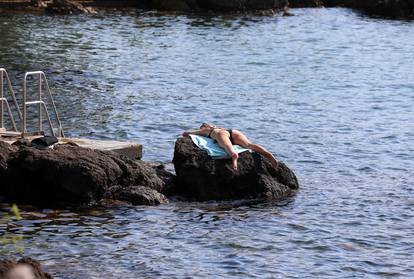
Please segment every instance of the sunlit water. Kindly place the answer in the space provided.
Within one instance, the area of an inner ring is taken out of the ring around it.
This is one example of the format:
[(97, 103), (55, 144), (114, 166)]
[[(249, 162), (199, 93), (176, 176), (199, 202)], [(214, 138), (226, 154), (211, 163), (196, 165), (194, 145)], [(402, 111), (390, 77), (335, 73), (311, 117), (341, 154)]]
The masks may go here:
[(212, 17), (141, 14), (137, 12), (109, 12), (98, 15), (64, 16), (0, 15), (0, 65), (9, 69), (16, 89), (20, 94), (23, 71), (42, 69), (48, 75), (67, 135), (106, 139), (133, 140), (144, 144), (144, 159), (167, 163), (171, 161), (175, 139), (182, 131), (207, 121), (242, 130), (253, 140), (266, 146), (295, 170), (302, 187), (295, 197), (277, 204), (223, 203), (173, 203), (157, 207), (125, 207), (88, 211), (70, 210), (62, 211), (23, 209), (23, 220), (0, 227), (0, 232), (24, 236), (16, 245), (2, 245), (2, 256), (13, 256), (16, 250), (24, 248), (24, 253), (40, 260), (58, 278), (181, 278), (185, 277), (280, 278), (343, 278), (414, 277), (414, 70), (414, 23), (367, 18), (345, 9), (298, 9), (295, 17), (216, 16)]

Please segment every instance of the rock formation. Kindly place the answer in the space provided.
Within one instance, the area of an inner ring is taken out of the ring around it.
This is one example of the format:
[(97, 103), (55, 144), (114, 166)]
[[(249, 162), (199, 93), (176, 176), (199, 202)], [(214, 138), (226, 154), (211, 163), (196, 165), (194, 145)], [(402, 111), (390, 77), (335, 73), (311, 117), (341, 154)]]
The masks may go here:
[(364, 12), (371, 15), (381, 16), (385, 17), (394, 18), (414, 18), (414, 0), (289, 0), (289, 5), (291, 8), (308, 7), (319, 7), (323, 6), (328, 7), (344, 7), (353, 8)]
[(157, 169), (144, 161), (133, 161), (115, 153), (98, 151), (69, 145), (58, 145), (53, 149), (40, 150), (22, 145), (18, 146), (12, 146), (0, 141), (0, 195), (9, 199), (24, 201), (49, 206), (66, 204), (87, 205), (99, 204), (104, 199), (116, 199), (128, 202), (132, 204), (148, 204), (153, 205), (167, 202), (166, 197), (161, 193), (166, 183), (157, 174)]
[(414, 0), (385, 0), (381, 1), (377, 0), (354, 0), (353, 7), (357, 9), (361, 10), (368, 14), (386, 17), (393, 18), (409, 18), (414, 19)]
[(287, 0), (228, 0), (224, 1), (220, 0), (147, 0), (147, 8), (168, 11), (173, 11), (188, 12), (201, 11), (205, 12), (209, 11), (216, 12), (239, 12), (250, 11), (273, 10), (283, 9), (282, 8), (287, 5)]
[(280, 162), (279, 167), (275, 169), (267, 159), (257, 153), (244, 152), (240, 154), (237, 173), (232, 171), (230, 160), (214, 160), (204, 151), (195, 146), (190, 138), (180, 138), (176, 142), (173, 162), (177, 176), (175, 186), (171, 189), (169, 189), (168, 194), (176, 194), (184, 196), (190, 199), (201, 200), (252, 199), (258, 199), (273, 200), (282, 198), (291, 195), (294, 190), (298, 189), (298, 182), (295, 175), (284, 163)]
[(270, 11), (283, 10), (287, 5), (291, 8), (316, 7), (343, 7), (354, 8), (365, 12), (369, 14), (393, 18), (414, 18), (414, 0), (228, 0), (224, 1), (220, 0), (146, 0), (144, 6), (148, 9), (154, 9), (162, 11), (197, 12), (236, 12), (259, 11)]
[(176, 143), (173, 161), (177, 176), (167, 171), (162, 167), (141, 161), (134, 161), (113, 152), (104, 152), (65, 144), (56, 146), (52, 149), (40, 150), (26, 145), (22, 142), (14, 146), (0, 141), (0, 196), (10, 201), (16, 201), (49, 207), (59, 207), (67, 205), (93, 205), (117, 203), (126, 203), (134, 205), (156, 205), (169, 202), (165, 195), (178, 195), (193, 200), (259, 199), (273, 200), (286, 197), (299, 187), (295, 174), (282, 162), (276, 170), (261, 154), (246, 152), (239, 157), (239, 170), (234, 174), (230, 165), (230, 160), (214, 160), (193, 144), (190, 138), (179, 138)]
[(95, 9), (94, 9), (90, 7), (86, 7), (79, 3), (80, 2), (65, 0), (53, 0), (51, 3), (46, 5), (46, 9), (44, 10), (48, 13), (59, 14), (70, 14), (89, 13), (96, 13)]
[(151, 10), (193, 13), (204, 13), (208, 12), (215, 13), (241, 13), (251, 12), (266, 15), (274, 15), (276, 11), (285, 11), (284, 15), (293, 15), (286, 12), (285, 7), (295, 8), (312, 7), (342, 7), (353, 8), (364, 12), (370, 15), (391, 18), (395, 18), (414, 19), (414, 0), (224, 0), (138, 0), (134, 1), (130, 0), (109, 1), (91, 0), (55, 0), (49, 1), (37, 0), (33, 0), (29, 2), (12, 2), (0, 0), (0, 8), (11, 10), (45, 11), (49, 13), (68, 14), (87, 13), (96, 13), (96, 10), (91, 7), (82, 5), (82, 4), (89, 5), (96, 7), (110, 7), (114, 8), (119, 7), (123, 8), (128, 7), (133, 7), (146, 10)]

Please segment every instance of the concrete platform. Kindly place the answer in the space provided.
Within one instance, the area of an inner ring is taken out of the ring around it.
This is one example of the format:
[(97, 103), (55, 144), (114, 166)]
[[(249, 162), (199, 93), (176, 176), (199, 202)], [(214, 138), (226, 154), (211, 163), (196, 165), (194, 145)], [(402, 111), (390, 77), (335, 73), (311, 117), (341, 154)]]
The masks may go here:
[(59, 143), (65, 143), (72, 142), (82, 147), (99, 150), (106, 151), (113, 151), (120, 154), (125, 156), (131, 159), (142, 159), (142, 153), (143, 147), (141, 144), (128, 141), (120, 141), (98, 140), (91, 139), (69, 138), (59, 138)]
[[(142, 158), (142, 153), (143, 147), (141, 144), (128, 141), (120, 141), (98, 140), (92, 139), (70, 138), (59, 138), (59, 143), (62, 144), (69, 143), (71, 142), (76, 144), (81, 147), (87, 148), (104, 151), (112, 151), (125, 156), (131, 159), (136, 160)], [(0, 141), (4, 141), (10, 144), (14, 142), (19, 139), (19, 137), (10, 135), (8, 136), (2, 136), (0, 133)], [(31, 140), (40, 136), (32, 136), (26, 139)]]

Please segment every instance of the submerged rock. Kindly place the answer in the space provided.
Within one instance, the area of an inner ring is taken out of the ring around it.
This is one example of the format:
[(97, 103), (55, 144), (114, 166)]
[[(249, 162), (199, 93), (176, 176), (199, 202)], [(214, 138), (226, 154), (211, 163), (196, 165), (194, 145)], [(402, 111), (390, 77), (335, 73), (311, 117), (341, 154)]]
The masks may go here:
[(173, 162), (176, 173), (176, 182), (173, 188), (168, 192), (171, 194), (182, 195), (189, 198), (202, 201), (209, 200), (244, 199), (256, 198), (269, 200), (279, 199), (288, 196), (299, 187), (297, 179), (295, 175), (284, 163), (280, 162), (278, 168), (274, 168), (267, 159), (257, 153), (244, 152), (240, 154), (238, 165), (239, 169), (236, 173), (232, 171), (230, 160), (214, 160), (204, 151), (195, 146), (190, 138), (179, 138), (176, 142)]
[[(142, 161), (134, 161), (113, 152), (105, 152), (68, 145), (58, 145), (53, 149), (39, 150), (31, 147), (23, 146), (16, 147), (0, 143), (0, 178), (2, 182), (0, 186), (0, 195), (7, 198), (44, 205), (79, 204), (97, 204), (101, 199), (121, 197), (122, 200), (135, 204), (157, 204), (166, 202), (166, 198), (162, 195), (150, 194), (154, 192), (160, 192), (164, 189), (165, 183), (157, 174), (156, 170), (149, 164)], [(140, 190), (143, 198), (138, 198)], [(117, 186), (117, 192), (112, 187)]]
[(107, 199), (120, 201), (124, 201), (133, 205), (157, 205), (161, 204), (168, 203), (168, 199), (164, 195), (157, 191), (153, 189), (147, 187), (141, 186), (136, 186), (124, 187), (119, 185), (110, 188), (105, 195), (106, 200)]

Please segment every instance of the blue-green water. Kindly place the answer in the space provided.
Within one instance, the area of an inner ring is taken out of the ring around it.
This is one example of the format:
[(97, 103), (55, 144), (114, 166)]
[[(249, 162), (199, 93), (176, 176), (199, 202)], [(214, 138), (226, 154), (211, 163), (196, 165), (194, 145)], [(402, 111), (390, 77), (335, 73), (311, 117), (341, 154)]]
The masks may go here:
[[(253, 140), (266, 146), (294, 169), (302, 187), (295, 197), (277, 204), (211, 203), (191, 203), (175, 202), (157, 207), (126, 207), (85, 211), (60, 211), (23, 209), (24, 220), (0, 227), (0, 231), (24, 235), (19, 245), (25, 247), (25, 254), (37, 258), (58, 278), (328, 278), (376, 278), (385, 277), (414, 278), (414, 196), (414, 23), (367, 18), (345, 9), (297, 9), (295, 17), (215, 16), (154, 15), (135, 12), (106, 12), (99, 15), (64, 16), (0, 15), (0, 66), (8, 69), (19, 91), (23, 71), (44, 70), (49, 78), (68, 136), (137, 140), (144, 144), (144, 160), (171, 162), (175, 138), (183, 131), (205, 121), (242, 130)], [(1, 252), (4, 257), (14, 255), (14, 245), (3, 245)]]

